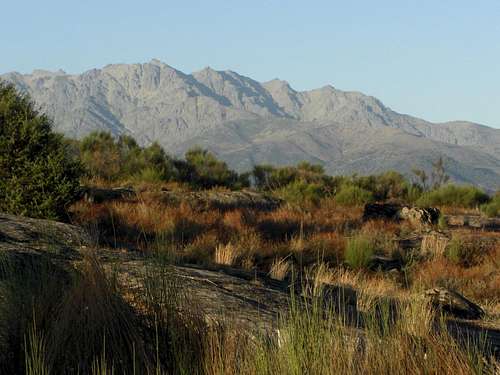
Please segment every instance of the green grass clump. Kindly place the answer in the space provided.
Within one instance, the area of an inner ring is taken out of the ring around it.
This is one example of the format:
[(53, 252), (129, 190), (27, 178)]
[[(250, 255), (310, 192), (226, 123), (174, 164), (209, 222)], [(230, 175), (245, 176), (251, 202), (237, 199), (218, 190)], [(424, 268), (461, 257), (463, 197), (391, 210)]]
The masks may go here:
[(348, 240), (344, 256), (346, 262), (351, 268), (356, 269), (361, 269), (369, 267), (373, 257), (375, 250), (375, 245), (372, 240), (368, 237), (363, 235), (358, 235)]
[(343, 206), (360, 206), (373, 201), (374, 200), (373, 195), (371, 192), (360, 187), (353, 185), (343, 185), (340, 189), (335, 198), (336, 203)]
[(474, 208), (489, 201), (489, 196), (482, 190), (473, 186), (460, 186), (449, 184), (425, 193), (417, 200), (416, 204), (421, 207), (438, 206), (449, 206), (467, 208)]

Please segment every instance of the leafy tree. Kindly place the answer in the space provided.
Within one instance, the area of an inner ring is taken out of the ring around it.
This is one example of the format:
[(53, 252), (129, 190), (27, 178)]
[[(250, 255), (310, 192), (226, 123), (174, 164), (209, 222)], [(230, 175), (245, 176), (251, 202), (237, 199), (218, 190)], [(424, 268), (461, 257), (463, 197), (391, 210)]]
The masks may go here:
[(271, 175), (275, 169), (272, 165), (263, 164), (259, 165), (255, 165), (251, 173), (253, 177), (254, 183), (256, 187), (263, 190), (267, 190), (271, 189)]
[(64, 216), (65, 208), (75, 197), (79, 184), (79, 178), (82, 171), (80, 163), (71, 157), (68, 143), (65, 143), (62, 136), (53, 132), (51, 120), (45, 115), (38, 112), (30, 98), (26, 95), (19, 94), (12, 85), (0, 84), (0, 210), (16, 214), (42, 218), (60, 218)]
[(263, 190), (274, 190), (281, 189), (291, 184), (299, 182), (302, 183), (313, 184), (320, 187), (323, 193), (332, 192), (338, 184), (338, 178), (326, 175), (322, 166), (309, 163), (310, 162), (303, 161), (294, 166), (276, 167), (266, 164), (258, 165), (254, 166), (251, 174), (253, 178), (256, 187)]

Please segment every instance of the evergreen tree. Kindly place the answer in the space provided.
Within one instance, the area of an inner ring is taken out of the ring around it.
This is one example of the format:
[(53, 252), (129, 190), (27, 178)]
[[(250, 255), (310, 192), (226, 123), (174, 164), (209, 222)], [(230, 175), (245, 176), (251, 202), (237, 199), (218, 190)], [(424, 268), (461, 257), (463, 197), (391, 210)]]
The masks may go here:
[(72, 158), (68, 149), (68, 144), (64, 142), (62, 136), (52, 131), (52, 123), (47, 116), (38, 112), (28, 96), (19, 94), (12, 85), (8, 85), (0, 82), (0, 210), (15, 214), (43, 218), (62, 218), (67, 205), (75, 198), (79, 183), (79, 178), (82, 170), (79, 162)]

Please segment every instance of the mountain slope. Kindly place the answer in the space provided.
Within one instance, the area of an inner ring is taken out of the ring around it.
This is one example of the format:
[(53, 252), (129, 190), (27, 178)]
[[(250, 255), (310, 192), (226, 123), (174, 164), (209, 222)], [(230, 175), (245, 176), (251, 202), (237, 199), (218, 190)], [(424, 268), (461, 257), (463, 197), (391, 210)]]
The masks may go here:
[(250, 169), (256, 163), (290, 164), (305, 160), (323, 164), (329, 173), (374, 173), (393, 168), (407, 174), (414, 167), (429, 169), (433, 161), (443, 155), (450, 175), (458, 182), (476, 184), (491, 190), (500, 188), (500, 130), (468, 122), (454, 122), (435, 124), (411, 116), (400, 114), (386, 107), (377, 99), (358, 92), (345, 92), (330, 86), (303, 92), (296, 91), (285, 81), (277, 80), (261, 83), (231, 71), (217, 71), (207, 68), (192, 74), (185, 74), (157, 60), (142, 64), (117, 64), (91, 70), (79, 75), (69, 75), (62, 72), (35, 71), (31, 74), (8, 73), (0, 76), (31, 95), (44, 111), (54, 118), (56, 129), (72, 137), (80, 138), (95, 130), (108, 130), (115, 135), (131, 134), (143, 145), (158, 140), (169, 152), (180, 154), (195, 144), (211, 149), (232, 166), (240, 170)]

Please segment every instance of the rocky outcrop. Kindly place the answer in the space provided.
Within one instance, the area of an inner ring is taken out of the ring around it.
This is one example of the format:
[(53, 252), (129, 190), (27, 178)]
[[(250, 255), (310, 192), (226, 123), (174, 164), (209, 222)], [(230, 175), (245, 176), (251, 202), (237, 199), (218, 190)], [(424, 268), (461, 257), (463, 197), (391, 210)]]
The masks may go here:
[(453, 227), (460, 227), (480, 229), (484, 230), (493, 231), (500, 231), (500, 218), (488, 218), (483, 216), (477, 215), (445, 215), (445, 220), (448, 226)]
[(409, 207), (403, 207), (399, 214), (400, 218), (407, 220), (413, 225), (418, 228), (423, 227), (428, 227), (437, 224), (440, 216), (440, 212), (439, 209), (430, 207), (429, 208)]
[(480, 306), (469, 300), (455, 291), (444, 288), (438, 287), (426, 291), (425, 295), (430, 301), (432, 305), (442, 311), (457, 317), (467, 319), (481, 319), (484, 315), (484, 311)]
[(139, 194), (144, 198), (151, 200), (155, 200), (170, 205), (175, 205), (186, 204), (192, 208), (198, 210), (208, 210), (212, 209), (227, 210), (238, 208), (246, 209), (273, 210), (277, 208), (282, 204), (282, 200), (272, 196), (250, 190), (236, 191), (213, 190), (193, 191), (171, 191), (167, 190), (157, 191), (149, 191), (137, 192), (131, 188), (124, 187), (108, 188), (84, 187), (80, 189), (80, 197), (88, 203), (102, 203), (117, 200), (137, 200)]
[(0, 212), (0, 252), (10, 252), (30, 254), (45, 254), (56, 259), (68, 262), (81, 258), (81, 251), (91, 246), (92, 240), (82, 228), (69, 224), (48, 220), (34, 219), (6, 214)]
[(90, 203), (101, 203), (114, 200), (132, 199), (136, 197), (134, 189), (122, 187), (110, 188), (84, 187), (80, 189), (79, 195), (86, 201)]
[(369, 203), (364, 206), (363, 219), (365, 221), (375, 219), (395, 220), (396, 221), (401, 219), (409, 221), (413, 225), (417, 227), (425, 227), (437, 224), (440, 214), (439, 209), (430, 207), (429, 208), (411, 207), (404, 207), (400, 205), (391, 203)]
[(246, 209), (273, 210), (277, 208), (282, 204), (282, 200), (268, 195), (249, 190), (237, 191), (228, 191), (207, 190), (203, 191), (169, 191), (155, 192), (150, 195), (150, 199), (157, 199), (164, 203), (173, 205), (186, 204), (194, 209), (207, 210), (214, 209), (225, 210), (229, 210), (237, 208)]

